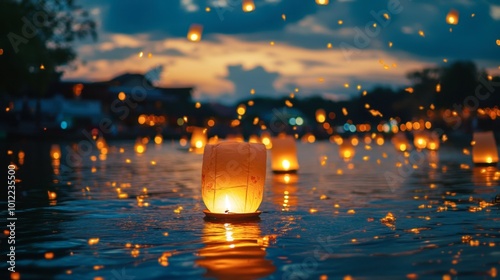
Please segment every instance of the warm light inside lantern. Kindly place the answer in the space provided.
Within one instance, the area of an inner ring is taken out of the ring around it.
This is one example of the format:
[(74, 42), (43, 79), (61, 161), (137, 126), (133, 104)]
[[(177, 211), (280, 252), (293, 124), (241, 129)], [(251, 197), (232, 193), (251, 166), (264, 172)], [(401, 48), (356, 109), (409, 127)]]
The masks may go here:
[(271, 139), (272, 144), (271, 153), (271, 163), (273, 172), (296, 172), (299, 168), (297, 154), (296, 141), (294, 137), (287, 135), (281, 135), (277, 137)]
[(253, 0), (243, 0), (242, 3), (242, 10), (245, 12), (253, 12), (251, 11), (255, 10), (255, 4)]
[(285, 171), (286, 169), (286, 171), (290, 169), (290, 161), (288, 160), (283, 160), (282, 162), (282, 166)]
[(61, 158), (61, 151), (59, 145), (55, 144), (51, 146), (50, 154), (51, 154), (52, 159), (57, 160)]
[(414, 136), (414, 146), (418, 149), (425, 149), (427, 146), (427, 142), (428, 138), (427, 135), (422, 134), (418, 134)]
[(399, 145), (399, 150), (403, 152), (407, 150), (407, 148), (406, 144), (403, 144), (403, 143)]
[(208, 144), (205, 148), (203, 157), (202, 172), (202, 197), (206, 206), (211, 213), (220, 213), (224, 214), (233, 213), (249, 213), (256, 212), (263, 198), (264, 185), (266, 172), (266, 150), (264, 145), (260, 143), (250, 143), (230, 141), (226, 141), (215, 144)]
[(459, 18), (459, 12), (453, 9), (451, 10), (450, 10), (446, 17), (446, 22), (449, 24), (454, 25), (458, 24)]
[(316, 0), (316, 3), (319, 5), (327, 5), (329, 2), (329, 0)]
[(473, 136), (473, 140), (474, 144), (472, 150), (473, 162), (476, 164), (497, 164), (499, 160), (497, 147), (494, 135), (492, 131), (487, 131), (485, 132), (475, 132)]
[(193, 42), (197, 42), (201, 40), (203, 26), (198, 24), (192, 24), (189, 29), (187, 36), (188, 40), (192, 41)]

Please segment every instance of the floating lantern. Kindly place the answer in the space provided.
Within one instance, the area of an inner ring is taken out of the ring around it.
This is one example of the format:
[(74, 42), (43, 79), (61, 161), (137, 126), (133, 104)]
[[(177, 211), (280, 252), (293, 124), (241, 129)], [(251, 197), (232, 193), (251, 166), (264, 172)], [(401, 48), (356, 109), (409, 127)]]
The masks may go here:
[(426, 148), (427, 146), (428, 139), (427, 135), (426, 135), (422, 133), (418, 133), (420, 134), (415, 134), (414, 139), (414, 145), (417, 149), (421, 150)]
[(296, 140), (292, 136), (286, 135), (281, 135), (272, 139), (271, 158), (272, 165), (272, 171), (276, 173), (288, 173), (297, 172), (299, 166), (297, 156)]
[(266, 248), (276, 237), (272, 235), (268, 236), (261, 236), (261, 231), (259, 223), (241, 223), (239, 224), (206, 222), (204, 226), (201, 237), (204, 247), (199, 250), (197, 256), (196, 265), (206, 270), (205, 277), (213, 279), (263, 279), (273, 273), (276, 269), (271, 260), (266, 259)]
[(134, 147), (135, 152), (138, 154), (143, 154), (146, 150), (146, 145), (141, 142), (143, 141), (136, 141), (136, 143)]
[(404, 133), (400, 132), (393, 136), (392, 140), (391, 140), (396, 150), (403, 152), (408, 151), (411, 149), (410, 143)]
[(326, 113), (324, 109), (320, 109), (316, 110), (315, 117), (316, 115), (316, 121), (319, 123), (324, 123), (326, 120)]
[(339, 147), (339, 153), (340, 157), (346, 161), (349, 161), (354, 157), (355, 153), (355, 149), (353, 145), (348, 141), (343, 141), (343, 142)]
[(272, 147), (271, 135), (269, 133), (265, 132), (264, 131), (261, 135), (261, 141), (266, 147), (266, 149), (271, 149)]
[(192, 151), (198, 154), (202, 154), (207, 141), (206, 129), (202, 127), (193, 127), (192, 129), (192, 133), (190, 141), (190, 151)]
[(157, 134), (154, 138), (154, 140), (155, 144), (160, 145), (158, 144), (162, 144), (163, 140), (163, 136), (161, 134)]
[(192, 24), (189, 29), (187, 36), (188, 40), (193, 42), (197, 42), (201, 40), (203, 28), (203, 26), (198, 24)]
[(209, 144), (205, 148), (202, 167), (202, 198), (207, 208), (204, 212), (208, 218), (222, 219), (243, 218), (256, 218), (260, 213), (257, 209), (262, 201), (263, 195), (266, 171), (266, 150), (264, 145), (259, 143), (251, 143), (228, 141), (213, 145)]
[(484, 132), (475, 132), (473, 135), (473, 140), (474, 144), (472, 148), (472, 155), (474, 164), (481, 165), (496, 165), (499, 161), (497, 148), (494, 135), (492, 131), (488, 131)]
[(447, 15), (446, 18), (446, 22), (449, 24), (453, 25), (457, 25), (459, 20), (459, 14), (457, 10), (451, 9)]
[(426, 148), (432, 151), (436, 151), (439, 149), (440, 145), (440, 140), (438, 135), (434, 134), (432, 134), (428, 139)]
[(255, 4), (253, 0), (243, 0), (242, 3), (242, 10), (245, 12), (251, 12), (255, 10)]
[(50, 152), (51, 158), (54, 160), (60, 160), (61, 158), (61, 150), (59, 145), (57, 144), (53, 144), (51, 147)]
[(329, 4), (329, 0), (316, 0), (316, 4), (321, 5), (327, 5)]

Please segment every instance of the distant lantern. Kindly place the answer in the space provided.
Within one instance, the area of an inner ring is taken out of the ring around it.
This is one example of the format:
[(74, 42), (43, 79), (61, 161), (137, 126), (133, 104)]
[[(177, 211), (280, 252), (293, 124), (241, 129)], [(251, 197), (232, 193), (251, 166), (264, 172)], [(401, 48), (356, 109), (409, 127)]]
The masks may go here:
[(266, 150), (264, 145), (260, 143), (253, 143), (226, 141), (214, 145), (208, 144), (205, 148), (203, 157), (202, 172), (202, 198), (207, 208), (204, 212), (208, 218), (224, 219), (256, 217), (261, 213), (258, 210), (263, 198), (264, 187), (266, 171)]
[(146, 145), (142, 143), (142, 141), (141, 140), (137, 140), (135, 145), (134, 148), (135, 152), (138, 154), (143, 154), (146, 150)]
[(426, 134), (422, 133), (419, 133), (414, 135), (414, 144), (415, 148), (419, 149), (420, 150), (424, 149), (427, 147), (428, 137)]
[(287, 135), (281, 135), (272, 139), (271, 160), (272, 171), (276, 173), (291, 173), (296, 172), (299, 168), (297, 154), (296, 141), (294, 137)]
[(242, 3), (242, 10), (245, 12), (251, 12), (255, 10), (255, 4), (253, 0), (243, 0)]
[(261, 141), (266, 147), (266, 149), (271, 149), (272, 147), (271, 135), (267, 132), (263, 132), (261, 135)]
[(316, 110), (316, 121), (319, 123), (324, 123), (326, 119), (326, 113), (324, 109), (320, 109)]
[(51, 147), (50, 152), (51, 158), (54, 160), (60, 160), (61, 158), (61, 150), (59, 145), (57, 144), (53, 144)]
[(428, 139), (427, 143), (427, 147), (426, 148), (432, 151), (435, 151), (439, 149), (440, 143), (439, 135), (435, 134), (432, 134)]
[(321, 5), (327, 5), (329, 4), (329, 0), (316, 0), (316, 4)]
[(407, 138), (404, 133), (400, 132), (393, 136), (392, 140), (391, 140), (396, 150), (403, 152), (410, 150), (411, 147), (409, 142)]
[(203, 153), (203, 150), (206, 144), (207, 144), (207, 140), (206, 129), (202, 127), (193, 127), (192, 133), (190, 141), (190, 150), (196, 153), (201, 154)]
[(473, 160), (474, 164), (481, 165), (495, 165), (499, 162), (498, 152), (496, 144), (494, 135), (492, 131), (488, 131), (484, 132), (475, 132), (473, 136), (473, 140), (474, 144), (472, 148), (472, 152)]
[(193, 41), (191, 42), (196, 42), (200, 41), (202, 36), (203, 26), (198, 24), (192, 24), (189, 29), (187, 36), (188, 40)]
[(339, 156), (346, 161), (349, 161), (354, 157), (355, 153), (355, 147), (348, 141), (343, 141), (343, 142), (339, 147)]
[(451, 9), (453, 10), (450, 10), (446, 17), (446, 22), (449, 24), (453, 25), (457, 25), (459, 20), (459, 14), (457, 10)]

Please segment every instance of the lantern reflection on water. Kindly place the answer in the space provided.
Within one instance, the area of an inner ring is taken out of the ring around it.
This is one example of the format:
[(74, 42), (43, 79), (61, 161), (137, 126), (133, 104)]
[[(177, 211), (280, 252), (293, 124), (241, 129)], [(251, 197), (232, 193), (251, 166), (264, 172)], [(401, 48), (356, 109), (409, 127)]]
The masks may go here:
[[(500, 172), (496, 167), (492, 166), (480, 167), (477, 166), (473, 168), (472, 179), (472, 181), (475, 186), (484, 186), (491, 187), (497, 185), (499, 180), (500, 180)], [(494, 192), (493, 188), (491, 191)]]
[(292, 136), (286, 135), (281, 135), (272, 139), (271, 160), (272, 171), (276, 173), (284, 173), (297, 172), (299, 166), (297, 157), (297, 153), (296, 140)]
[(271, 260), (265, 259), (266, 254), (265, 250), (271, 240), (276, 239), (272, 236), (261, 236), (261, 231), (258, 223), (238, 223), (240, 224), (206, 222), (203, 231), (202, 241), (206, 246), (198, 251), (199, 259), (195, 261), (197, 265), (206, 269), (206, 274), (203, 276), (218, 279), (259, 279), (267, 276), (274, 272), (276, 269)]
[(193, 127), (192, 129), (192, 133), (190, 141), (190, 151), (194, 152), (198, 154), (202, 154), (207, 141), (206, 129), (202, 127)]
[(472, 155), (474, 164), (479, 165), (496, 165), (499, 161), (497, 148), (494, 135), (492, 131), (488, 131), (484, 132), (475, 132), (473, 135), (473, 142), (474, 144), (472, 148)]
[[(205, 147), (202, 168), (202, 198), (208, 210), (204, 212), (208, 216), (217, 218), (238, 218), (238, 214), (250, 214), (248, 216), (261, 214), (257, 210), (263, 198), (264, 185), (266, 172), (266, 150), (264, 145), (259, 143), (250, 143), (230, 141), (227, 141), (212, 145), (210, 144)], [(221, 214), (224, 216), (214, 215), (210, 214)]]
[(272, 187), (273, 202), (278, 205), (283, 212), (289, 211), (291, 207), (297, 207), (297, 188), (298, 174), (273, 174)]

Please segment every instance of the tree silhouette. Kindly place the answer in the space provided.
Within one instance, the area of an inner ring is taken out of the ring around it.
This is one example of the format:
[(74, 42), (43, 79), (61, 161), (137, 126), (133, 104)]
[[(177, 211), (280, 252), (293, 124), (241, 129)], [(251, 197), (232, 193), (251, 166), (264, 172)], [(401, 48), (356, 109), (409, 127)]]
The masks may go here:
[[(39, 1), (31, 0), (1, 0), (0, 5), (0, 73), (0, 94), (18, 95), (22, 94), (39, 98), (45, 94), (51, 82), (58, 80), (62, 74), (61, 67), (67, 65), (77, 57), (71, 45), (75, 39), (88, 37), (96, 38), (95, 23), (86, 11), (75, 4), (73, 0), (43, 0)], [(36, 109), (39, 113), (39, 101)]]

